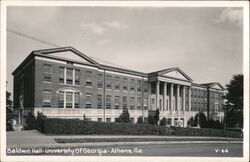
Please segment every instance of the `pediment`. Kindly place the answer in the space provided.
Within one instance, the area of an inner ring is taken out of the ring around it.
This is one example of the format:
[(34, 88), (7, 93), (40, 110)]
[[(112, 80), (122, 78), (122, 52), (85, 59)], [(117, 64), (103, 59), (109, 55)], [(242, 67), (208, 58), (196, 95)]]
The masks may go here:
[(88, 61), (87, 59), (82, 57), (83, 56), (80, 56), (77, 54), (71, 51), (60, 51), (62, 52), (57, 52), (51, 53), (48, 55), (58, 57), (68, 60), (72, 60), (80, 62), (89, 63), (91, 64), (93, 62)]
[(157, 72), (158, 74), (158, 75), (171, 78), (176, 79), (182, 80), (190, 82), (194, 81), (186, 74), (180, 69), (177, 67), (174, 68), (171, 68), (162, 70)]
[(224, 90), (224, 89), (220, 84), (216, 83), (214, 83), (214, 84), (209, 87), (216, 89), (223, 90)]
[(84, 54), (77, 50), (72, 47), (62, 47), (60, 48), (48, 49), (32, 51), (36, 54), (41, 54), (53, 57), (62, 59), (71, 61), (75, 61), (89, 64), (100, 65), (97, 62)]
[(188, 79), (182, 74), (177, 70), (172, 71), (164, 74), (162, 75), (165, 76), (169, 77), (183, 80), (187, 80), (188, 82)]

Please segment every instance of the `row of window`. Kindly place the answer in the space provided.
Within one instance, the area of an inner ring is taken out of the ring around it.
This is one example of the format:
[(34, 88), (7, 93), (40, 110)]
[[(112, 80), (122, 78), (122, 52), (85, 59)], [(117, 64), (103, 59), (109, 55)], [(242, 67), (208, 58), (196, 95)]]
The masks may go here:
[[(60, 108), (79, 108), (80, 98), (79, 92), (75, 92), (59, 91), (58, 106)], [(46, 90), (44, 91), (43, 92), (43, 107), (51, 107), (52, 94), (51, 91)], [(137, 97), (137, 105), (135, 105), (135, 97), (130, 97), (130, 102), (129, 108), (131, 109), (135, 109), (136, 106), (137, 108), (138, 109), (142, 109), (142, 99), (141, 97)], [(93, 107), (92, 98), (92, 93), (86, 93), (85, 100), (85, 108), (91, 108)], [(102, 109), (103, 107), (103, 95), (99, 94), (98, 93), (97, 100), (97, 108)], [(121, 101), (120, 96), (115, 96), (114, 101), (114, 108), (116, 109), (120, 109), (120, 105)], [(111, 109), (111, 105), (112, 96), (110, 95), (106, 95), (106, 109)], [(127, 96), (123, 96), (122, 99), (122, 107), (123, 109), (127, 109), (128, 107), (128, 98)], [(147, 98), (144, 98), (143, 103), (144, 110), (145, 109), (147, 109)]]
[[(142, 81), (137, 79), (137, 83), (135, 79), (130, 79), (130, 83), (128, 79), (129, 78), (122, 78), (122, 79), (118, 76), (114, 77), (114, 80), (111, 75), (107, 75), (106, 78), (106, 83), (105, 85), (106, 89), (112, 89), (112, 83), (114, 83), (114, 89), (119, 90), (121, 90), (128, 91), (128, 90), (133, 91), (137, 90), (139, 92), (143, 91), (142, 90)], [(72, 85), (80, 85), (80, 71), (81, 70), (72, 68), (64, 67), (59, 67), (59, 83), (63, 84)], [(48, 82), (52, 82), (52, 68), (51, 64), (44, 64), (43, 69), (43, 81)], [(85, 86), (88, 87), (93, 87), (93, 81), (92, 83), (93, 77), (93, 72), (91, 71), (86, 71), (86, 76)], [(99, 73), (98, 72), (97, 81), (97, 87), (99, 88), (103, 88), (103, 74)], [(143, 84), (145, 94), (146, 93), (148, 92), (148, 84), (146, 80)]]

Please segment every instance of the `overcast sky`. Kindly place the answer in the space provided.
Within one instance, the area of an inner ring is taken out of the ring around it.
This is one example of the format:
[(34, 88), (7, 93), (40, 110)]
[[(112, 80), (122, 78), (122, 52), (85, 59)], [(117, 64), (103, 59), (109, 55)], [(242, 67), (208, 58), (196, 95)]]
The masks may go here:
[[(143, 8), (141, 7), (134, 8), (128, 7), (8, 7), (7, 14), (7, 28), (60, 46), (72, 46), (89, 56), (112, 62), (121, 66), (143, 72), (150, 72), (172, 67), (179, 67), (197, 83), (202, 83), (218, 81), (223, 85), (229, 82), (233, 74), (243, 73), (243, 55), (242, 8), (220, 8), (216, 7), (202, 8), (152, 7)], [(11, 74), (16, 67), (34, 50), (53, 47), (31, 39), (15, 34), (7, 32), (7, 70), (8, 90), (13, 94), (13, 78)]]

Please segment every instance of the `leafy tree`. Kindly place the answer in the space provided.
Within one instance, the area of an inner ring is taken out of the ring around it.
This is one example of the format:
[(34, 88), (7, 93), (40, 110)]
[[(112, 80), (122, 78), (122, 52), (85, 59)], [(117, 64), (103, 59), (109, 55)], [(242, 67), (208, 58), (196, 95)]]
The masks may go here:
[(201, 128), (205, 128), (207, 124), (207, 120), (205, 114), (203, 112), (199, 112), (199, 124)]
[(167, 122), (166, 118), (164, 116), (160, 121), (160, 125), (166, 126)]
[(10, 92), (6, 91), (6, 130), (9, 131), (13, 130), (11, 122), (11, 120), (13, 117), (13, 103), (10, 98), (11, 94)]
[(242, 128), (243, 128), (243, 75), (241, 74), (236, 74), (238, 75), (234, 75), (229, 84), (226, 85), (226, 88), (228, 92), (226, 95), (227, 102), (226, 103), (227, 108), (226, 115), (226, 119), (227, 127), (233, 127), (238, 126)]
[(154, 125), (154, 117), (152, 115), (148, 115), (148, 124)]
[(188, 125), (192, 127), (197, 126), (196, 124), (195, 126), (195, 121), (193, 117), (192, 117), (188, 120), (187, 125)]
[(37, 121), (34, 115), (33, 116), (31, 112), (29, 112), (27, 117), (26, 120), (25, 124), (26, 122), (26, 124), (24, 128), (24, 129), (29, 130), (36, 129), (37, 125)]
[(158, 125), (159, 117), (159, 113), (160, 115), (159, 109), (157, 109), (155, 114), (154, 117), (154, 124), (157, 125)]
[(36, 129), (40, 131), (40, 132), (44, 132), (44, 128), (43, 130), (44, 126), (43, 122), (45, 118), (47, 118), (43, 113), (38, 111), (37, 113), (36, 124)]
[(140, 115), (137, 120), (137, 124), (144, 124), (143, 119), (142, 115), (141, 117)]
[(197, 127), (199, 123), (200, 128), (205, 128), (207, 124), (207, 119), (204, 113), (202, 112), (200, 112), (196, 114), (194, 119), (194, 123), (193, 121), (192, 126), (196, 127), (196, 125)]
[(130, 123), (131, 122), (130, 117), (130, 113), (129, 115), (128, 109), (123, 109), (122, 113), (119, 117), (118, 122), (125, 123)]

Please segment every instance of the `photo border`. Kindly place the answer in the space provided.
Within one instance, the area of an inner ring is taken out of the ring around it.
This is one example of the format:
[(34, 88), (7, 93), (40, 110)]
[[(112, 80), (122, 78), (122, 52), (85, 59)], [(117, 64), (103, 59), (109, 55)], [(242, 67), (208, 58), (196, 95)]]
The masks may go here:
[[(1, 100), (0, 104), (2, 108), (1, 109), (1, 135), (0, 133), (1, 141), (1, 160), (4, 161), (53, 161), (109, 161), (141, 161), (145, 162), (150, 161), (150, 162), (157, 161), (164, 161), (168, 160), (173, 161), (184, 161), (191, 160), (194, 162), (207, 161), (225, 161), (229, 162), (242, 161), (249, 161), (249, 2), (247, 1), (1, 1), (1, 43), (0, 47), (1, 51), (0, 59), (1, 63), (1, 77), (0, 75), (1, 83)], [(7, 33), (6, 35), (7, 27), (7, 6), (66, 6), (77, 7), (75, 6), (110, 7), (114, 6), (117, 7), (243, 7), (243, 63), (244, 85), (244, 125), (243, 132), (244, 130), (243, 149), (243, 158), (233, 157), (171, 157), (167, 156), (161, 157), (152, 157), (148, 156), (144, 157), (130, 156), (111, 156), (113, 157), (105, 156), (59, 156), (36, 156), (38, 155), (30, 156), (20, 156), (6, 155), (6, 114), (6, 106), (5, 102), (6, 96), (6, 67)]]

